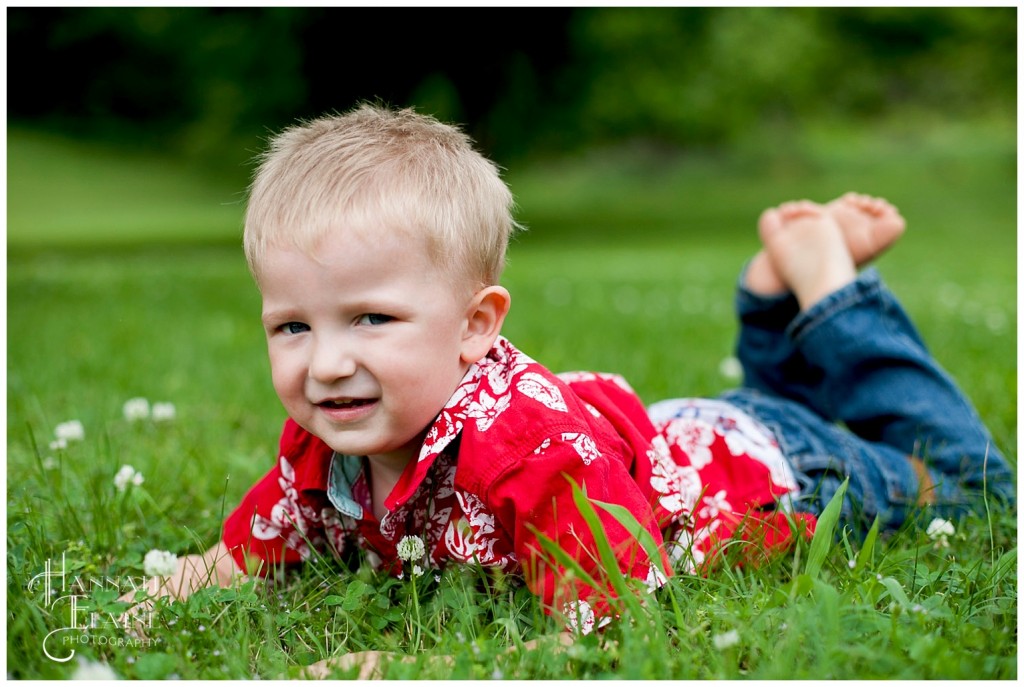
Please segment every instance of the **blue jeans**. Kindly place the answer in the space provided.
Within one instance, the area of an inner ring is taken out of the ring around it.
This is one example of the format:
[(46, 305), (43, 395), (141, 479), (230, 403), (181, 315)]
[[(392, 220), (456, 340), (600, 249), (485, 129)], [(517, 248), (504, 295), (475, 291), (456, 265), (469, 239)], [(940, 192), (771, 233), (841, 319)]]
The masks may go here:
[(914, 512), (922, 488), (909, 456), (923, 460), (934, 487), (925, 495), (934, 514), (952, 518), (980, 505), (981, 494), (1013, 505), (1015, 497), (1014, 475), (969, 401), (930, 355), (902, 307), (882, 283), (875, 269), (868, 269), (853, 282), (801, 313), (794, 296), (761, 297), (739, 286), (737, 308), (741, 326), (736, 352), (744, 370), (744, 386), (721, 396), (765, 423), (774, 433), (802, 488), (794, 509), (819, 514), (847, 476), (850, 480), (841, 515), (850, 524), (868, 526), (878, 516), (883, 526), (896, 528)]

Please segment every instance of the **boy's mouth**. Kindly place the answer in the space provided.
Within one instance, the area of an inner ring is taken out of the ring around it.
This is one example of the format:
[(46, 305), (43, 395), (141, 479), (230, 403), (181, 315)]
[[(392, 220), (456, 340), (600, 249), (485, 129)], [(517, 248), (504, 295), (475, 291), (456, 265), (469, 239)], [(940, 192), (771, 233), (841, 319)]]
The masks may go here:
[(326, 408), (351, 408), (358, 407), (370, 404), (375, 401), (372, 399), (327, 399), (316, 404)]

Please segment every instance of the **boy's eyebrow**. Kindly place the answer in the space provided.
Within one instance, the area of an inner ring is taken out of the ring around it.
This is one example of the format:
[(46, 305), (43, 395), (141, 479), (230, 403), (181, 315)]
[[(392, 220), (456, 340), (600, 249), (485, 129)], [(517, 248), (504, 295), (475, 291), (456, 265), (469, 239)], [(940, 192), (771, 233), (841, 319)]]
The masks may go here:
[(408, 307), (408, 303), (404, 299), (391, 297), (384, 295), (379, 295), (375, 296), (371, 295), (348, 302), (345, 306), (354, 312), (371, 312), (398, 311)]
[(263, 311), (261, 315), (261, 321), (265, 326), (273, 322), (287, 321), (295, 318), (297, 316), (293, 308), (283, 308), (281, 309)]

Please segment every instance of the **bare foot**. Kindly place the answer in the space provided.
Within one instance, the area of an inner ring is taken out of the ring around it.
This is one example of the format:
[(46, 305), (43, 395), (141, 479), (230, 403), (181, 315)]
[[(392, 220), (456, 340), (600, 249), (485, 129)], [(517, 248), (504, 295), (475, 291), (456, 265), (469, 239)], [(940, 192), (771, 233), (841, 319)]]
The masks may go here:
[(855, 193), (848, 193), (826, 204), (827, 210), (840, 226), (848, 249), (856, 267), (860, 267), (872, 261), (893, 244), (904, 232), (906, 225), (905, 221), (896, 208), (883, 199)]
[(794, 201), (766, 211), (762, 214), (759, 224), (759, 232), (764, 248), (764, 253), (778, 280), (795, 295), (802, 309), (806, 310), (825, 296), (853, 281), (856, 277), (856, 266), (840, 226), (823, 206), (807, 201)]
[[(850, 192), (828, 203), (825, 208), (839, 225), (847, 248), (856, 268), (860, 268), (874, 260), (900, 238), (906, 227), (905, 221), (896, 208), (883, 199)], [(745, 282), (748, 289), (760, 294), (773, 295), (786, 292), (788, 288), (785, 280), (776, 271), (766, 251), (762, 250), (753, 258), (748, 267)], [(776, 224), (781, 220), (779, 209), (773, 208), (763, 212), (759, 222), (760, 234), (772, 233)]]
[[(752, 259), (748, 265), (745, 275), (745, 287), (756, 294), (767, 295), (775, 295), (785, 293), (789, 290), (785, 282), (777, 273), (766, 251), (761, 249)], [(759, 233), (761, 235), (774, 232), (781, 219), (777, 208), (769, 208), (762, 213), (758, 221)]]
[(769, 296), (781, 294), (788, 291), (785, 284), (776, 273), (766, 252), (761, 249), (748, 264), (744, 278), (744, 285), (750, 291), (756, 294)]

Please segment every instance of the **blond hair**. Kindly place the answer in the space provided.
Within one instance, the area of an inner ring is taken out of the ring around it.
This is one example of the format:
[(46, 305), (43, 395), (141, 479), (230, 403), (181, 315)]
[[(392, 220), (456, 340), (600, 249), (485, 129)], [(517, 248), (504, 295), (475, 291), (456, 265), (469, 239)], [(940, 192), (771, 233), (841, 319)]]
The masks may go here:
[(258, 277), (258, 268), (269, 246), (294, 247), (314, 255), (319, 239), (340, 228), (368, 231), (393, 229), (424, 237), (431, 259), (456, 280), (468, 277), (482, 286), (496, 283), (505, 265), (505, 254), (510, 235), (519, 227), (512, 218), (513, 200), (495, 165), (474, 149), (470, 138), (458, 129), (410, 109), (394, 110), (366, 103), (345, 114), (327, 116), (290, 127), (271, 139), (268, 150), (262, 156), (252, 184), (245, 219), (244, 248), (251, 271)]

